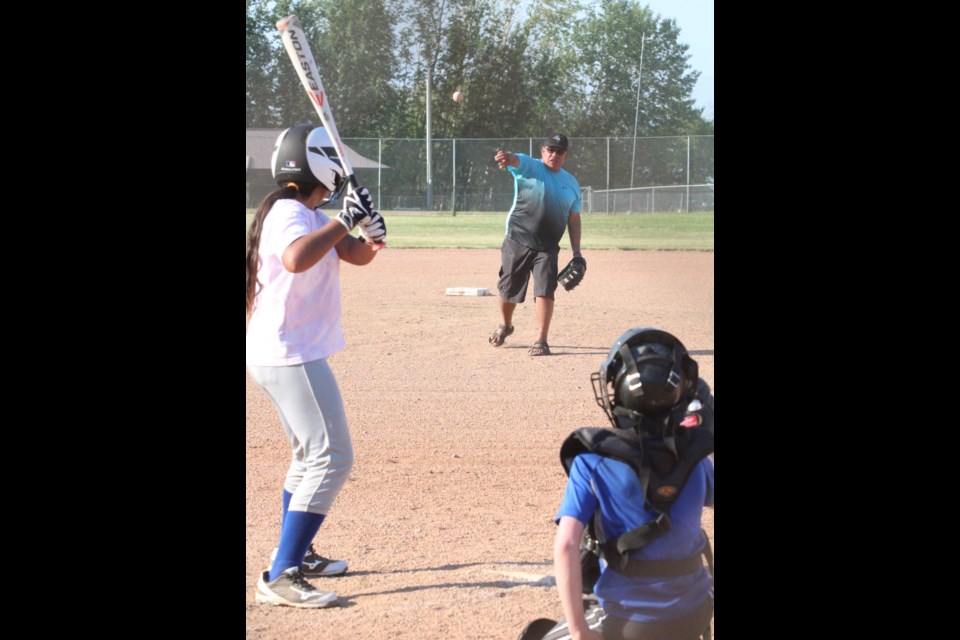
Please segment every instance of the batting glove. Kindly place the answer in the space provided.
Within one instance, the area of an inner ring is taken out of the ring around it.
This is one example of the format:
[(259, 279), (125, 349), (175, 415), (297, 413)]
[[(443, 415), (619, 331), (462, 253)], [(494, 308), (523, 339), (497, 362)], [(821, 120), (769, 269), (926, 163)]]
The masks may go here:
[(344, 225), (348, 232), (352, 230), (358, 223), (368, 217), (373, 210), (373, 202), (366, 187), (361, 187), (347, 195), (344, 199), (342, 211), (337, 216), (338, 220)]
[(385, 222), (380, 213), (375, 210), (370, 215), (359, 222), (359, 233), (367, 244), (375, 244), (384, 242), (386, 235), (386, 227)]

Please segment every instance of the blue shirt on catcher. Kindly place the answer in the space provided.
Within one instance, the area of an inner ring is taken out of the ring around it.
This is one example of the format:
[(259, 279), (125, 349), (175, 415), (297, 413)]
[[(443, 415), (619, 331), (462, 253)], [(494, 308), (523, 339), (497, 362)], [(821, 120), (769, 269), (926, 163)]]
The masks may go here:
[[(604, 531), (609, 539), (615, 539), (622, 534), (655, 519), (656, 513), (643, 507), (644, 499), (638, 477), (630, 465), (592, 453), (583, 453), (574, 459), (556, 521), (565, 516), (572, 517), (587, 525), (599, 505)], [(703, 566), (695, 573), (674, 577), (629, 577), (607, 568), (601, 558), (601, 575), (594, 588), (600, 604), (609, 615), (641, 622), (665, 621), (682, 617), (696, 610), (709, 595), (713, 584), (708, 570)], [(656, 560), (681, 559), (700, 552), (704, 545), (701, 529), (702, 508), (714, 504), (714, 463), (707, 457), (695, 467), (683, 489), (669, 510), (671, 529), (644, 548), (631, 553), (631, 558)]]

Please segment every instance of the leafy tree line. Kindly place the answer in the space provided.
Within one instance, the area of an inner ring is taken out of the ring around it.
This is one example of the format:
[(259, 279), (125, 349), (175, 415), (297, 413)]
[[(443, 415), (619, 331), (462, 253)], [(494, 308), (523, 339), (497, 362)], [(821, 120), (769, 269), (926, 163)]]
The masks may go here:
[[(628, 137), (634, 135), (638, 75), (641, 79), (637, 136), (713, 135), (713, 122), (706, 121), (690, 96), (700, 73), (688, 67), (688, 46), (679, 41), (680, 31), (674, 20), (661, 18), (637, 0), (545, 0), (535, 3), (530, 16), (522, 16), (514, 0), (246, 0), (246, 127), (279, 127), (318, 119), (282, 46), (275, 22), (289, 15), (298, 15), (318, 64), (342, 137), (425, 138), (427, 79), (431, 89), (431, 133), (434, 138), (542, 137), (556, 128), (571, 137)], [(450, 98), (459, 89), (466, 97), (459, 105)]]

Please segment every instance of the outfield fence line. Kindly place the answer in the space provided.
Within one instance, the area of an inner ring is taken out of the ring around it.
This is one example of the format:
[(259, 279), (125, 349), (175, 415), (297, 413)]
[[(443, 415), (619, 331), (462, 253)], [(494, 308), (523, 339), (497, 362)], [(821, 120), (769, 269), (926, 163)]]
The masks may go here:
[[(479, 212), (508, 211), (513, 202), (514, 181), (507, 171), (499, 169), (493, 159), (498, 149), (524, 153), (538, 159), (541, 138), (471, 138), (433, 139), (430, 146), (432, 162), (428, 173), (426, 158), (427, 145), (424, 139), (380, 138), (344, 138), (344, 144), (371, 161), (376, 168), (354, 168), (358, 181), (373, 193), (379, 209), (402, 211), (475, 211)], [(570, 156), (564, 166), (581, 184), (583, 200), (582, 211), (594, 213), (714, 211), (714, 136), (669, 136), (644, 138), (622, 137), (569, 138)], [(266, 156), (252, 163), (248, 154), (246, 192), (247, 208), (254, 208), (275, 186), (269, 167), (269, 151)]]
[(581, 189), (582, 199), (582, 211), (588, 213), (623, 213), (627, 214), (644, 213), (691, 212), (714, 212), (714, 197), (713, 184), (689, 185), (598, 190), (588, 186)]

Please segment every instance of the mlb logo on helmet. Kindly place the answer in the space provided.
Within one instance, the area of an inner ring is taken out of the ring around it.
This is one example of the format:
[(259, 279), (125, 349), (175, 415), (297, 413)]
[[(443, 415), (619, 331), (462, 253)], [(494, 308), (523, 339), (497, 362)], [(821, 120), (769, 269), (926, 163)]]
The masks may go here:
[(296, 166), (296, 161), (292, 160), (289, 160), (285, 162), (285, 167), (290, 168), (295, 168)]

